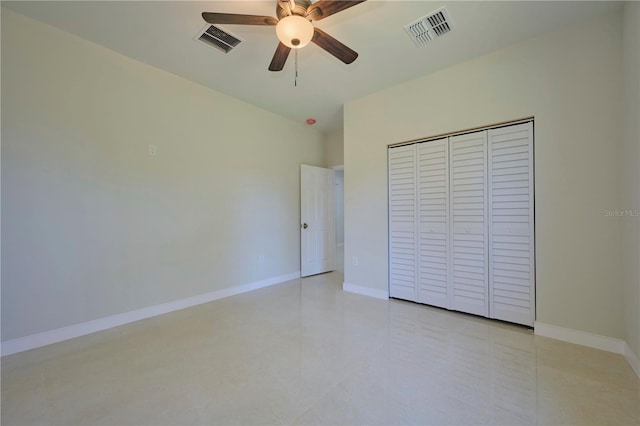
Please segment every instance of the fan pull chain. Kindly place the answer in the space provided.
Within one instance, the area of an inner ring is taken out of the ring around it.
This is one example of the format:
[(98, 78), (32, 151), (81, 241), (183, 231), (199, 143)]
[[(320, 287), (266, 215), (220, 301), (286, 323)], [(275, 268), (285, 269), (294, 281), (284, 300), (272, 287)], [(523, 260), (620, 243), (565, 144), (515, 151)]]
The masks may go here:
[(294, 55), (295, 53), (295, 74), (294, 83), (294, 87), (297, 87), (298, 69), (298, 49), (293, 49), (295, 50)]

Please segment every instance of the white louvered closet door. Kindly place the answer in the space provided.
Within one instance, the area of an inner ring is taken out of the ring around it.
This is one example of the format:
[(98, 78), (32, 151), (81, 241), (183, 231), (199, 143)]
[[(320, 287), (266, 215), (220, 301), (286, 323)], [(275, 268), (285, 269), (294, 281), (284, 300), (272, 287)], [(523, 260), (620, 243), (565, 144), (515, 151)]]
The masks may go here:
[(390, 296), (407, 300), (417, 301), (416, 283), (417, 279), (416, 254), (417, 219), (416, 202), (416, 145), (411, 145), (388, 149), (389, 197), (389, 282)]
[(533, 122), (489, 130), (488, 137), (489, 169), (489, 233), (490, 317), (533, 327), (535, 318), (534, 212), (533, 194)]
[(449, 290), (449, 264), (448, 260), (449, 240), (448, 230), (449, 200), (448, 138), (417, 144), (418, 223), (418, 302), (448, 308)]
[(450, 178), (450, 220), (450, 239), (451, 243), (450, 254), (451, 294), (450, 309), (489, 317), (488, 282), (487, 197), (487, 131), (481, 131), (449, 138)]

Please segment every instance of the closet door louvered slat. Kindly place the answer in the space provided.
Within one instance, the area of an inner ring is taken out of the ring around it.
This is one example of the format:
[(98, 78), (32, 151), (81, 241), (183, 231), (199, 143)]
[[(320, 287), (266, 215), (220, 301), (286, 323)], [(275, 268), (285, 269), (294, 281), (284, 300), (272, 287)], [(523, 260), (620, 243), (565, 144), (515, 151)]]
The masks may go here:
[(416, 284), (417, 280), (416, 249), (417, 238), (416, 179), (416, 145), (411, 145), (388, 150), (389, 190), (389, 282), (390, 296), (407, 300), (417, 301)]
[(448, 308), (449, 290), (449, 264), (448, 260), (449, 240), (448, 232), (449, 214), (449, 182), (448, 159), (448, 140), (446, 138), (417, 145), (417, 182), (418, 206), (418, 302)]
[(487, 204), (487, 131), (482, 131), (449, 138), (450, 178), (450, 283), (450, 309), (485, 316), (489, 316), (488, 280)]
[(533, 122), (489, 130), (488, 137), (489, 169), (489, 217), (490, 317), (533, 327), (535, 318), (535, 294), (533, 172)]

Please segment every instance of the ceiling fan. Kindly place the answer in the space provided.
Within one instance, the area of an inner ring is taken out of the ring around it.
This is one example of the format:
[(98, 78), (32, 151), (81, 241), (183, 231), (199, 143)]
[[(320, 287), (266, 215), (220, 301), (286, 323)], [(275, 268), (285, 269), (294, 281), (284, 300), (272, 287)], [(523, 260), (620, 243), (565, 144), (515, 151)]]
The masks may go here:
[(309, 0), (277, 0), (276, 13), (278, 18), (267, 16), (221, 13), (203, 12), (202, 16), (205, 21), (211, 24), (226, 24), (276, 26), (276, 33), (280, 42), (269, 66), (269, 71), (282, 71), (291, 49), (299, 49), (312, 42), (346, 64), (352, 63), (358, 56), (356, 52), (318, 28), (314, 27), (313, 23), (363, 2), (367, 0), (320, 0), (314, 3)]

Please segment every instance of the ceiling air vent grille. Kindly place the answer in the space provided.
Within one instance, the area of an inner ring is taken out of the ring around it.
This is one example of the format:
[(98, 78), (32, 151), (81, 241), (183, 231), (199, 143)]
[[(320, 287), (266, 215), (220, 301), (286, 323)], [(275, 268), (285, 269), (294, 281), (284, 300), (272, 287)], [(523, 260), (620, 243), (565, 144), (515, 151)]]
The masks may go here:
[(236, 36), (217, 26), (211, 25), (207, 25), (196, 35), (196, 39), (205, 43), (208, 45), (213, 47), (222, 52), (227, 53), (237, 46), (242, 41)]
[(404, 29), (416, 45), (419, 46), (434, 39), (442, 36), (450, 32), (454, 29), (452, 22), (447, 9), (443, 7), (430, 14), (419, 19), (405, 26)]

